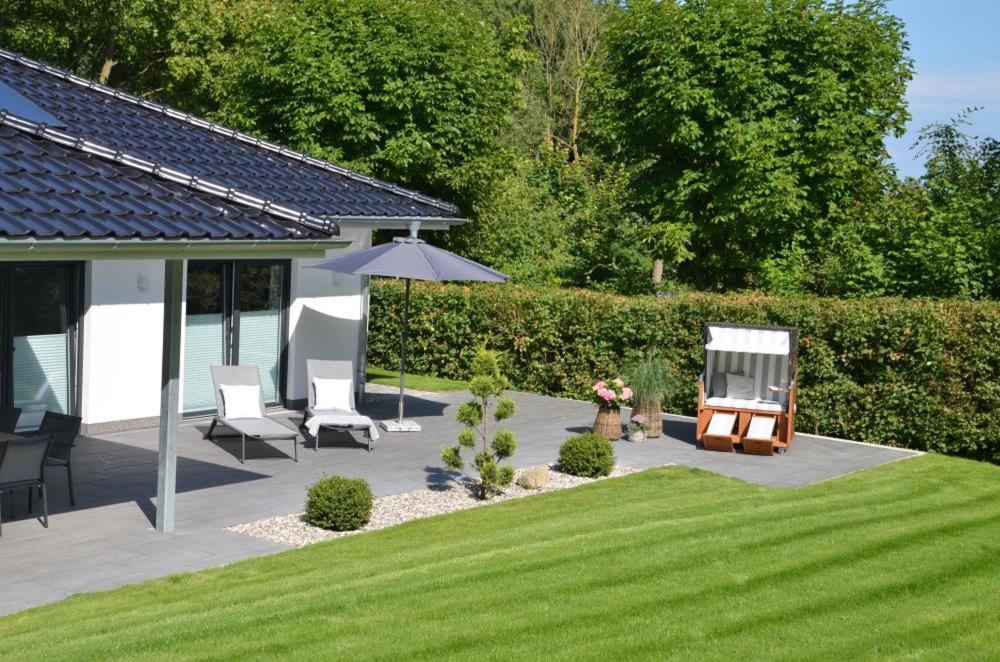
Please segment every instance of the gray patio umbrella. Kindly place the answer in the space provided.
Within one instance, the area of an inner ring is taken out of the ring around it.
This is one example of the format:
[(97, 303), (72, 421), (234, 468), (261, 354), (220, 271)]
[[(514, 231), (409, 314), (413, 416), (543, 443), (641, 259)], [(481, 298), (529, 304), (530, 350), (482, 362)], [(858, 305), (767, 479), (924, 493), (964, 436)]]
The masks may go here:
[(442, 281), (480, 281), (503, 282), (509, 279), (506, 275), (475, 262), (431, 245), (416, 237), (416, 231), (411, 229), (411, 236), (397, 237), (391, 242), (348, 254), (342, 257), (315, 263), (311, 267), (347, 274), (403, 278), (405, 282), (403, 317), (400, 342), (401, 348), (400, 390), (397, 422), (383, 421), (385, 429), (401, 431), (416, 431), (421, 428), (414, 422), (404, 422), (404, 398), (406, 359), (408, 335), (408, 309), (411, 280)]

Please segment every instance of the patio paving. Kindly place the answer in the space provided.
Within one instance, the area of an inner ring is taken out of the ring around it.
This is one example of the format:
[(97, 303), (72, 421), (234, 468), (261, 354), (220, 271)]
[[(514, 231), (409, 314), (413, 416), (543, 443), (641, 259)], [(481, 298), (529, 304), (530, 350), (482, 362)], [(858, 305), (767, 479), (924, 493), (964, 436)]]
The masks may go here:
[[(306, 486), (326, 473), (366, 477), (377, 495), (395, 494), (450, 480), (439, 459), (440, 447), (453, 443), (460, 426), (454, 421), (454, 409), (468, 394), (415, 394), (407, 398), (407, 417), (419, 420), (425, 429), (421, 434), (384, 433), (371, 454), (359, 433), (356, 440), (342, 433), (323, 431), (319, 452), (313, 452), (311, 438), (299, 448), (299, 463), (291, 461), (288, 442), (271, 445), (248, 442), (246, 465), (238, 462), (239, 440), (203, 441), (209, 419), (188, 422), (180, 428), (175, 532), (159, 535), (151, 527), (155, 504), (158, 430), (154, 428), (98, 437), (81, 437), (73, 455), (77, 493), (77, 508), (69, 509), (64, 472), (53, 470), (49, 477), (50, 529), (25, 516), (25, 494), (18, 495), (18, 521), (4, 522), (0, 548), (0, 565), (3, 569), (0, 614), (14, 612), (79, 593), (105, 589), (178, 572), (201, 569), (287, 549), (282, 545), (227, 531), (227, 526), (302, 510)], [(917, 454), (909, 451), (799, 434), (788, 454), (770, 457), (707, 452), (694, 446), (694, 421), (685, 417), (665, 416), (664, 436), (639, 444), (616, 442), (619, 464), (641, 469), (673, 463), (703, 469), (750, 482), (779, 487), (798, 487)], [(589, 429), (595, 413), (589, 403), (517, 393), (518, 414), (508, 422), (521, 443), (513, 461), (519, 468), (555, 461), (560, 443), (571, 434)], [(395, 395), (376, 395), (360, 408), (375, 419), (395, 415)], [(302, 415), (291, 411), (275, 417), (297, 424)]]

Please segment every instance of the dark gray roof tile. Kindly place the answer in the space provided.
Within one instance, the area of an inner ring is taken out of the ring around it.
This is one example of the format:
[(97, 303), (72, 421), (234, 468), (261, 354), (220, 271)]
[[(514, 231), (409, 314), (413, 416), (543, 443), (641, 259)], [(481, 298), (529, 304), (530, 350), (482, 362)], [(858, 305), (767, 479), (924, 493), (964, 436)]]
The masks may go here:
[[(456, 217), (459, 210), (448, 203), (311, 158), (190, 117), (176, 111), (83, 80), (0, 50), (0, 80), (45, 112), (57, 118), (66, 128), (59, 131), (75, 138), (84, 138), (100, 145), (207, 180), (215, 184), (317, 217), (379, 216), (384, 217)], [(64, 156), (49, 145), (40, 155), (36, 146), (17, 140), (9, 147), (14, 153), (0, 155), (0, 159), (12, 160), (29, 172), (50, 172), (61, 176), (58, 163)], [(106, 169), (99, 174), (110, 177)], [(3, 162), (8, 171), (11, 164)]]
[(295, 239), (327, 238), (327, 234), (293, 222), (281, 221), (262, 211), (228, 202), (218, 197), (196, 191), (125, 166), (110, 165), (96, 157), (66, 149), (44, 138), (28, 135), (6, 126), (0, 126), (0, 237), (82, 237)]

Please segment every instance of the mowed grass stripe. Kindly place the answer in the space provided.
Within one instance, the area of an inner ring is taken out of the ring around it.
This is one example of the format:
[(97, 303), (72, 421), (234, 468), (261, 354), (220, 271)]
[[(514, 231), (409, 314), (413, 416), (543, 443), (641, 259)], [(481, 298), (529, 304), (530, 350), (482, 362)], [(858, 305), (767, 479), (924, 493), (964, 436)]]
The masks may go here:
[(1000, 588), (997, 541), (1000, 535), (1000, 468), (949, 458), (927, 456), (870, 470), (800, 490), (764, 488), (694, 470), (672, 467), (436, 518), (209, 571), (177, 576), (105, 593), (77, 597), (58, 604), (0, 619), (0, 658), (155, 657), (225, 659), (279, 656), (389, 658), (552, 656), (592, 658), (630, 656), (719, 658), (785, 656), (821, 659), (912, 656), (986, 657), (1000, 655), (993, 620)]

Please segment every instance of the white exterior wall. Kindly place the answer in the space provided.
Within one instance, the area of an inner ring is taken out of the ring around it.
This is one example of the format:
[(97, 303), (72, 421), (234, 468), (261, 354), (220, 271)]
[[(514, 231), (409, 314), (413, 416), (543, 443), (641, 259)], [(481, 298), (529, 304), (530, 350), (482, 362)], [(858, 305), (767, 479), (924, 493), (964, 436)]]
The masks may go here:
[[(81, 415), (85, 425), (159, 417), (162, 349), (164, 262), (151, 260), (88, 261), (86, 271), (85, 307), (82, 321), (83, 343), (80, 360), (81, 380)], [(356, 361), (362, 337), (363, 297), (360, 278), (304, 267), (317, 260), (294, 259), (291, 266), (287, 380), (286, 399), (304, 399), (306, 395), (306, 358), (336, 358)], [(371, 230), (343, 230), (343, 236), (353, 241), (350, 248), (327, 251), (330, 257), (370, 246)]]
[[(362, 324), (364, 313), (363, 305), (362, 278), (304, 267), (319, 260), (294, 260), (291, 272), (291, 302), (289, 312), (289, 345), (286, 398), (294, 400), (307, 398), (306, 360), (310, 358), (353, 360), (357, 371), (358, 352), (364, 331)], [(342, 230), (342, 237), (352, 240), (351, 247), (327, 251), (327, 257), (337, 257), (349, 252), (369, 247), (371, 243), (371, 230)]]
[[(80, 359), (81, 379), (81, 415), (85, 424), (159, 416), (162, 349), (164, 262), (149, 260), (88, 261), (86, 271), (86, 294), (82, 328), (83, 347)], [(145, 289), (140, 289), (140, 278), (144, 279)]]

